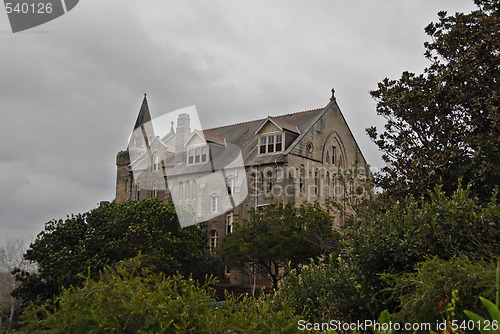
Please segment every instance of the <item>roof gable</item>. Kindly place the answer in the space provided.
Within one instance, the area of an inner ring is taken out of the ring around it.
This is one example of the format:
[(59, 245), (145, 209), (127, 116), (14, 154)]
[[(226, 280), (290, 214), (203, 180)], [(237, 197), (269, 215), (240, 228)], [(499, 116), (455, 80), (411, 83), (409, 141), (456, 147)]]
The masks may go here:
[(270, 116), (269, 115), (254, 133), (259, 134), (265, 127), (268, 123), (272, 123), (275, 126), (281, 131), (285, 130), (290, 132), (299, 134), (300, 132), (296, 125), (286, 121), (286, 120), (278, 118), (274, 118)]

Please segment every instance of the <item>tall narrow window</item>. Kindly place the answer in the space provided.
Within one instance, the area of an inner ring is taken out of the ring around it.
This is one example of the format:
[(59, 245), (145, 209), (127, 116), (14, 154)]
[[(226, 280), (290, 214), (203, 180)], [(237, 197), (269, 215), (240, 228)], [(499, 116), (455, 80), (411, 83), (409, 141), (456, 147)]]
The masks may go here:
[(157, 186), (156, 182), (153, 182), (152, 187), (152, 196), (153, 198), (157, 198)]
[(210, 233), (210, 252), (212, 253), (218, 245), (218, 233), (216, 230), (212, 230)]
[(299, 191), (302, 192), (303, 192), (304, 188), (304, 165), (302, 165), (300, 166), (299, 183)]
[(276, 152), (278, 152), (282, 151), (282, 134), (278, 134), (277, 136), (276, 134)]
[(195, 152), (194, 148), (189, 148), (188, 153), (188, 164), (193, 164), (194, 162), (194, 158)]
[(204, 145), (201, 149), (201, 162), (206, 162), (207, 160), (207, 147), (205, 146)]
[(140, 186), (138, 183), (136, 186), (136, 199), (139, 200), (140, 200)]
[(160, 169), (160, 162), (159, 157), (158, 155), (154, 155), (153, 158), (153, 171), (159, 171)]
[(264, 192), (264, 176), (263, 172), (260, 172), (259, 174), (259, 178), (258, 183), (259, 181), (259, 187), (261, 192)]
[(267, 145), (268, 148), (267, 152), (270, 153), (274, 152), (274, 135), (272, 135), (267, 137), (268, 144)]
[(276, 180), (280, 180), (283, 179), (283, 168), (281, 167), (276, 167), (275, 170)]
[(319, 171), (317, 168), (315, 171), (315, 190), (314, 188), (315, 195), (318, 195), (319, 193)]
[(211, 198), (211, 212), (213, 213), (218, 212), (218, 196), (216, 195), (212, 195)]
[(199, 163), (201, 159), (201, 147), (196, 147), (195, 150), (195, 163)]
[(228, 211), (226, 215), (226, 228), (227, 234), (229, 234), (233, 232), (233, 226), (234, 212), (232, 211)]
[(330, 156), (328, 150), (326, 153), (326, 163), (329, 164), (330, 162)]
[(325, 196), (330, 196), (330, 176), (329, 172), (326, 173), (325, 188)]
[(235, 180), (233, 176), (230, 176), (226, 178), (227, 191), (229, 195), (234, 194), (235, 184)]
[(271, 192), (273, 188), (273, 175), (272, 171), (268, 171), (266, 175), (267, 179), (268, 188), (266, 189), (270, 192)]
[(260, 140), (260, 146), (259, 153), (264, 154), (262, 153), (266, 153), (266, 137), (261, 137)]
[(336, 147), (334, 146), (332, 146), (332, 164), (336, 165), (334, 164), (336, 164)]
[(196, 199), (196, 191), (197, 193), (196, 185), (196, 181), (195, 179), (192, 183), (192, 198), (195, 199)]
[(253, 173), (251, 174), (250, 183), (250, 192), (251, 194), (255, 194), (257, 189), (257, 185), (256, 182), (257, 182), (255, 173)]
[(182, 199), (184, 194), (183, 195), (184, 185), (182, 181), (180, 181), (179, 184), (179, 199)]

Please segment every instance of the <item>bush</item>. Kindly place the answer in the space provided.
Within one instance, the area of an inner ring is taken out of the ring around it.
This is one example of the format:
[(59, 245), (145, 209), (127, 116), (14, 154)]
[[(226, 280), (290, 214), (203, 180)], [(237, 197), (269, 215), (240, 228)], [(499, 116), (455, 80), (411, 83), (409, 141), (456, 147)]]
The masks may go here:
[(495, 279), (495, 264), (482, 261), (471, 261), (467, 256), (458, 256), (448, 260), (443, 260), (436, 257), (429, 258), (416, 266), (415, 272), (407, 273), (403, 275), (384, 275), (399, 303), (399, 312), (394, 315), (396, 320), (407, 322), (429, 322), (433, 323), (445, 317), (446, 306), (451, 300), (453, 290), (457, 290), (456, 301), (454, 308), (455, 320), (462, 321), (466, 319), (463, 309), (476, 310), (482, 310), (481, 304), (477, 296), (481, 295), (490, 298), (494, 297), (494, 287), (492, 283)]
[(289, 308), (262, 298), (257, 299), (249, 298), (238, 299), (230, 296), (222, 303), (215, 303), (207, 291), (209, 286), (215, 282), (209, 278), (206, 283), (201, 285), (189, 278), (178, 275), (169, 278), (162, 274), (155, 274), (143, 267), (141, 259), (137, 258), (121, 263), (114, 269), (108, 268), (102, 273), (99, 282), (88, 278), (81, 288), (74, 287), (63, 290), (62, 294), (53, 303), (43, 306), (33, 305), (25, 310), (22, 316), (23, 329), (31, 333), (41, 333), (49, 331), (53, 333), (223, 333), (235, 332), (256, 333), (290, 333), (297, 332), (297, 319)]
[(292, 270), (290, 274), (284, 279), (281, 290), (277, 296), (278, 300), (280, 300), (296, 309), (299, 314), (310, 321), (317, 322), (327, 322), (331, 320), (342, 320), (349, 321), (366, 318), (366, 310), (363, 305), (364, 296), (361, 293), (358, 277), (357, 269), (340, 258), (336, 258), (331, 254), (324, 262), (312, 262), (299, 270)]

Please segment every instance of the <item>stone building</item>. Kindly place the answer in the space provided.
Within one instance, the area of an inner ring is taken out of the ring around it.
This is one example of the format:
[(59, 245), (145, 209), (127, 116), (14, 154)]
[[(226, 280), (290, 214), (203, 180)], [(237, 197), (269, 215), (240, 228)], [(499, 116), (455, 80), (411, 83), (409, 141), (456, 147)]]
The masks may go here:
[[(180, 113), (168, 133), (157, 136), (154, 132), (146, 96), (143, 101), (127, 149), (118, 153), (116, 161), (117, 166), (116, 201), (135, 200), (151, 197), (173, 200), (176, 208), (189, 208), (192, 221), (206, 221), (209, 243), (206, 247), (211, 251), (216, 247), (223, 236), (231, 232), (235, 221), (244, 221), (249, 209), (261, 210), (265, 206), (275, 202), (286, 202), (298, 205), (305, 200), (323, 202), (327, 197), (342, 198), (348, 190), (345, 182), (340, 182), (339, 176), (347, 171), (356, 171), (356, 179), (369, 178), (368, 166), (339, 108), (332, 89), (332, 95), (328, 104), (322, 108), (315, 109), (207, 129), (193, 129), (189, 113)], [(250, 278), (240, 273), (228, 273), (227, 281), (233, 284), (249, 284)], [(214, 174), (213, 182), (206, 179)]]

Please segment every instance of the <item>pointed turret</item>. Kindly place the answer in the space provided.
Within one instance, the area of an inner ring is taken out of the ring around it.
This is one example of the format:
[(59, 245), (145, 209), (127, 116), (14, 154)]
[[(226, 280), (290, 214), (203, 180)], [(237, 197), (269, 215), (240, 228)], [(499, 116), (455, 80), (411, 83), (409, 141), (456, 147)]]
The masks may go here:
[(129, 151), (133, 150), (136, 151), (143, 151), (147, 150), (150, 146), (155, 137), (153, 126), (151, 121), (151, 117), (148, 105), (147, 99), (147, 95), (144, 93), (144, 98), (138, 115), (128, 147)]
[(144, 94), (144, 98), (137, 119), (133, 130), (135, 130), (141, 126), (149, 122), (151, 122), (151, 116), (149, 110), (147, 99), (147, 94)]

